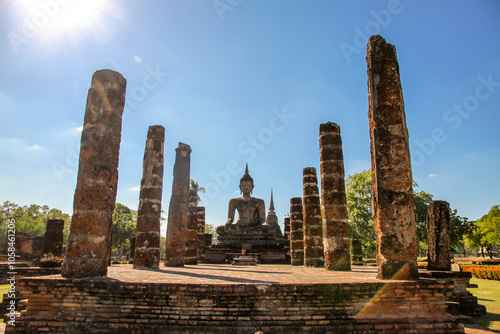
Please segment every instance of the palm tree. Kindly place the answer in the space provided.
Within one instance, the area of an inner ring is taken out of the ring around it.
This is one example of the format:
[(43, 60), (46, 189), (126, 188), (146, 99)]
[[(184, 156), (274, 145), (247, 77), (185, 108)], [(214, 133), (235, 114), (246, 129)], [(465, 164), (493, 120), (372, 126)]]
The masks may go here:
[[(191, 179), (190, 185), (190, 189), (192, 189), (196, 191), (198, 193), (200, 191), (204, 193), (206, 192), (206, 189), (200, 186), (199, 185), (194, 179)], [(201, 199), (198, 194), (197, 197), (199, 202)]]

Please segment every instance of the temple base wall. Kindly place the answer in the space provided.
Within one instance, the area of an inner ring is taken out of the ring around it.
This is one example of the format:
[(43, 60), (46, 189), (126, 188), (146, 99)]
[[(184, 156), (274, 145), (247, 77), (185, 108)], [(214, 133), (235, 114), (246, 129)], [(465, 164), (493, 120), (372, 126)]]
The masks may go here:
[(115, 281), (107, 279), (66, 279), (56, 278), (24, 278), (18, 282), (18, 291), (28, 300), (27, 309), (16, 320), (15, 327), (7, 326), (7, 332), (31, 333), (41, 331), (53, 333), (82, 333), (86, 332), (115, 333), (253, 333), (260, 331), (267, 333), (363, 333), (464, 333), (463, 325), (455, 322), (453, 317), (447, 313), (445, 301), (451, 294), (453, 287), (446, 280), (393, 281), (361, 283), (311, 284), (200, 284), (146, 283)]

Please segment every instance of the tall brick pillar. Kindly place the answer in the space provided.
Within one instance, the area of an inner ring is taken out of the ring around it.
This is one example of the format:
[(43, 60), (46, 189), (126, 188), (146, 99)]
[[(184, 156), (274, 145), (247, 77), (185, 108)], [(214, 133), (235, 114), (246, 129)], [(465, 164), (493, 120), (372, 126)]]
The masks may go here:
[(409, 146), (409, 140), (405, 116), (403, 96), (395, 47), (387, 42), (379, 35), (370, 37), (367, 50), (369, 104), (369, 116), (371, 147), (372, 179), (373, 186), (372, 193), (372, 202), (375, 228), (377, 235), (377, 247), (378, 279), (418, 279), (417, 261), (418, 251), (412, 182), (412, 175)]
[(164, 167), (164, 148), (165, 130), (163, 126), (157, 125), (149, 127), (146, 143), (143, 164), (143, 175), (141, 183), (140, 198), (138, 212), (136, 235), (136, 239), (133, 269), (158, 269), (160, 260), (160, 230), (161, 208)]
[(136, 237), (134, 237), (130, 239), (130, 245), (131, 243), (130, 250), (130, 260), (133, 260), (134, 258), (135, 249)]
[(169, 207), (169, 211), (167, 225), (166, 250), (165, 259), (165, 266), (172, 267), (184, 267), (185, 248), (187, 236), (187, 228), (189, 197), (190, 175), (190, 161), (191, 147), (186, 144), (180, 143), (176, 150), (176, 157), (174, 167), (172, 193)]
[(290, 242), (291, 264), (299, 266), (304, 265), (304, 242), (303, 223), (304, 225), (303, 216), (303, 212), (302, 197), (295, 197), (290, 199)]
[(198, 260), (201, 260), (201, 257), (203, 253), (205, 246), (205, 207), (201, 206), (197, 206), (197, 233), (198, 241), (197, 250)]
[(350, 241), (347, 206), (345, 190), (344, 169), (342, 143), (340, 132), (340, 127), (334, 123), (329, 122), (320, 125), (319, 141), (320, 145), (320, 162), (323, 218), (323, 235), (325, 266), (327, 270), (343, 271), (347, 271), (351, 270), (350, 248)]
[(118, 165), (121, 135), (122, 115), (125, 103), (126, 81), (120, 73), (109, 70), (101, 70), (94, 73), (88, 95), (81, 141), (77, 182), (74, 198), (74, 208), (65, 258), (62, 269), (62, 276), (70, 278), (93, 277), (107, 276), (107, 268), (111, 255), (111, 241), (112, 217), (114, 210), (117, 190), (118, 174)]
[(304, 262), (305, 266), (320, 267), (324, 267), (323, 229), (322, 224), (320, 198), (317, 183), (317, 178), (316, 169), (313, 167), (303, 168), (303, 211), (304, 231)]
[(429, 204), (427, 221), (428, 235), (428, 270), (445, 271), (451, 271), (450, 243), (450, 214), (448, 202), (435, 200)]
[(197, 191), (193, 189), (189, 189), (189, 205), (188, 210), (187, 231), (186, 248), (184, 260), (184, 264), (192, 264), (196, 265), (198, 261), (198, 219), (197, 212), (198, 198)]
[(40, 262), (40, 267), (61, 267), (63, 260), (62, 252), (63, 240), (64, 220), (60, 219), (48, 219), (47, 224), (46, 231), (44, 236), (43, 243), (42, 254)]
[(285, 217), (284, 220), (284, 235), (285, 239), (290, 240), (290, 230), (290, 219), (289, 217)]

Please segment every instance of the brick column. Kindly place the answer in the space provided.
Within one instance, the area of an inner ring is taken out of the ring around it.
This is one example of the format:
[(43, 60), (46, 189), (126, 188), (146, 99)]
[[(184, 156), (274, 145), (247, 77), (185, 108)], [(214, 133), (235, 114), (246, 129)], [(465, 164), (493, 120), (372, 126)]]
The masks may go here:
[(326, 270), (347, 271), (351, 270), (350, 247), (350, 241), (347, 206), (345, 190), (344, 169), (342, 143), (340, 132), (340, 127), (334, 123), (329, 122), (320, 125), (319, 141), (320, 143), (320, 161), (323, 219), (323, 236), (325, 263)]
[(198, 260), (198, 224), (197, 209), (198, 199), (196, 190), (190, 188), (189, 193), (189, 205), (188, 210), (187, 231), (186, 248), (184, 260), (184, 264), (196, 265)]
[(324, 267), (323, 229), (322, 226), (321, 210), (319, 193), (317, 185), (317, 178), (316, 169), (313, 167), (308, 167), (303, 169), (303, 198), (304, 242), (304, 262), (305, 266), (320, 267)]
[(143, 164), (143, 175), (141, 183), (140, 198), (138, 213), (136, 235), (136, 239), (133, 269), (158, 269), (160, 260), (160, 230), (161, 208), (164, 167), (164, 148), (165, 130), (163, 126), (158, 125), (149, 127), (146, 143)]
[(187, 226), (189, 198), (190, 172), (190, 157), (191, 149), (189, 145), (180, 143), (176, 151), (176, 157), (174, 167), (172, 193), (169, 207), (169, 211), (167, 225), (166, 250), (165, 259), (165, 266), (174, 267), (184, 267), (185, 248), (187, 236)]
[(303, 212), (302, 197), (295, 197), (290, 199), (290, 242), (291, 264), (294, 265), (304, 265), (304, 242), (303, 223), (304, 225), (303, 216)]
[(351, 263), (354, 265), (363, 265), (363, 260), (362, 243), (358, 240), (351, 240)]
[(72, 278), (106, 276), (108, 263), (111, 255), (111, 239), (112, 217), (114, 210), (116, 197), (118, 176), (118, 165), (121, 135), (122, 115), (125, 103), (126, 81), (120, 73), (109, 70), (101, 70), (94, 73), (88, 95), (84, 123), (82, 132), (77, 183), (74, 198), (74, 208), (68, 243), (62, 270), (62, 276)]
[(409, 141), (404, 109), (404, 104), (395, 46), (388, 43), (379, 35), (369, 38), (367, 54), (369, 102), (369, 116), (371, 147), (372, 175), (373, 188), (372, 193), (372, 200), (375, 229), (377, 233), (377, 248), (378, 278), (385, 279), (418, 279), (417, 259), (418, 253), (412, 184), (412, 174), (409, 147)]
[(289, 217), (285, 217), (284, 220), (284, 235), (285, 239), (289, 241), (290, 239), (290, 233), (291, 229), (290, 223), (290, 219)]
[(201, 206), (197, 206), (197, 229), (198, 245), (197, 250), (198, 260), (201, 260), (201, 257), (203, 253), (205, 246), (205, 207)]
[(448, 202), (435, 200), (430, 203), (428, 209), (427, 227), (428, 229), (428, 270), (445, 271), (451, 271), (450, 242), (450, 211)]
[(46, 231), (44, 236), (43, 243), (42, 254), (40, 262), (40, 267), (61, 267), (63, 260), (62, 250), (63, 240), (64, 220), (60, 219), (48, 219), (47, 224)]
[(136, 237), (134, 237), (130, 239), (131, 246), (130, 247), (130, 259), (133, 260), (135, 255), (135, 249)]

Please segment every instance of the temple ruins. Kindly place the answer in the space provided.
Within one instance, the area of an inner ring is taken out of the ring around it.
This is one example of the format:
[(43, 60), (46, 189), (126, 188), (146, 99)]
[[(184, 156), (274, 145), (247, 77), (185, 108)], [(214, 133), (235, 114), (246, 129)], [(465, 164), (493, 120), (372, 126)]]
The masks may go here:
[(303, 217), (303, 212), (302, 197), (295, 197), (290, 199), (290, 244), (291, 260), (291, 264), (297, 266), (304, 265), (304, 235), (303, 228), (304, 224)]
[[(286, 251), (284, 245), (285, 240), (280, 230), (274, 208), (272, 197), (268, 216), (271, 220), (266, 222), (265, 205), (264, 200), (257, 198), (251, 196), (254, 186), (253, 178), (249, 175), (248, 164), (244, 174), (240, 180), (240, 189), (242, 196), (238, 198), (234, 198), (229, 201), (228, 208), (228, 218), (226, 224), (217, 227), (218, 238), (216, 243), (208, 248), (203, 256), (203, 263), (232, 263), (234, 258), (240, 256), (243, 250), (249, 256), (254, 256), (257, 262), (264, 263), (286, 263)], [(235, 213), (239, 214), (237, 220), (235, 220), (236, 216)]]
[(164, 161), (164, 146), (165, 130), (163, 126), (158, 125), (149, 127), (146, 143), (143, 164), (143, 175), (141, 183), (140, 196), (135, 243), (134, 258), (134, 269), (158, 269), (160, 261), (160, 231), (161, 205), (163, 185)]
[[(377, 241), (377, 267), (363, 266), (362, 244), (350, 239), (346, 204), (342, 142), (338, 125), (331, 122), (320, 125), (320, 158), (321, 196), (319, 192), (316, 167), (303, 168), (302, 179), (289, 180), (302, 187), (302, 197), (290, 197), (290, 216), (286, 217), (282, 234), (274, 203), (283, 200), (283, 196), (275, 197), (270, 184), (262, 188), (272, 190), (267, 214), (264, 200), (251, 196), (260, 171), (251, 176), (247, 165), (239, 183), (240, 197), (229, 199), (227, 220), (218, 223), (216, 241), (212, 244), (212, 235), (206, 232), (205, 212), (212, 208), (199, 206), (196, 191), (190, 191), (191, 146), (180, 143), (176, 149), (168, 217), (164, 266), (160, 265), (159, 245), (165, 130), (162, 126), (150, 126), (145, 148), (136, 237), (131, 252), (134, 264), (109, 264), (111, 248), (111, 225), (117, 190), (118, 162), (126, 81), (119, 73), (108, 70), (97, 71), (93, 76), (88, 96), (82, 135), (77, 185), (74, 197), (74, 212), (61, 275), (27, 277), (16, 282), (18, 315), (15, 326), (7, 326), (6, 332), (99, 333), (202, 333), (206, 332), (244, 334), (265, 333), (427, 333), (463, 334), (465, 329), (450, 312), (461, 312), (470, 306), (478, 313), (484, 311), (466, 290), (470, 277), (464, 273), (449, 273), (449, 208), (446, 202), (434, 201), (429, 207), (429, 270), (421, 270), (423, 280), (419, 280), (411, 166), (403, 98), (395, 47), (379, 36), (371, 36), (367, 49), (370, 142), (373, 183), (373, 210)], [(48, 259), (58, 259), (59, 245), (48, 243), (44, 251)], [(60, 240), (60, 223), (49, 223), (46, 235)]]
[(94, 73), (88, 95), (81, 141), (79, 164), (76, 190), (74, 196), (74, 208), (68, 243), (62, 270), (63, 277), (73, 278), (106, 276), (111, 254), (111, 241), (112, 219), (116, 199), (118, 176), (118, 163), (121, 138), (122, 118), (125, 100), (126, 81), (120, 73), (109, 70), (101, 70)]
[(409, 143), (399, 69), (395, 47), (387, 42), (380, 36), (373, 36), (369, 39), (367, 54), (369, 102), (370, 139), (371, 143), (372, 186), (372, 201), (375, 229), (377, 233), (377, 247), (378, 277), (382, 279), (418, 279), (417, 259), (418, 255), (418, 245), (416, 237), (416, 225), (414, 211), (414, 202), (412, 184), (413, 180), (410, 160)]
[(40, 267), (61, 267), (63, 260), (63, 240), (64, 220), (60, 219), (49, 219), (47, 222), (46, 232), (45, 232), (42, 251), (42, 255), (40, 261)]
[(303, 168), (303, 221), (304, 249), (304, 265), (314, 267), (324, 267), (324, 261), (323, 230), (322, 223), (320, 200), (319, 192), (317, 184), (317, 178), (316, 169), (313, 167)]
[(344, 168), (342, 146), (342, 142), (340, 134), (340, 128), (337, 124), (329, 122), (320, 125), (320, 157), (322, 204), (323, 214), (323, 233), (324, 255), (325, 267), (330, 270), (346, 271), (351, 270), (350, 241), (347, 207), (344, 177)]
[(189, 145), (180, 142), (176, 150), (175, 163), (173, 173), (173, 178), (172, 193), (169, 206), (166, 245), (165, 266), (172, 267), (184, 267), (186, 241), (188, 236), (187, 229), (189, 210), (189, 195), (190, 173), (190, 159), (191, 149)]
[(445, 271), (451, 271), (450, 242), (450, 211), (448, 202), (434, 200), (429, 203), (427, 223), (428, 233), (428, 270)]

